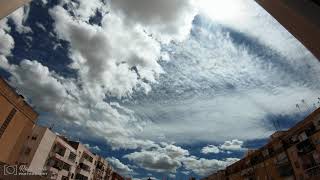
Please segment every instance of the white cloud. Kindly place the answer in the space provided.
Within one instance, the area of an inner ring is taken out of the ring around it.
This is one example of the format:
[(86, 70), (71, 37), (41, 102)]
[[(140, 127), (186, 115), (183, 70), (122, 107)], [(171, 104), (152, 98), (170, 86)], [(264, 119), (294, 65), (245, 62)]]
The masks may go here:
[(134, 1), (126, 0), (110, 0), (111, 13), (115, 13), (123, 19), (129, 26), (132, 24), (138, 24), (142, 26), (147, 32), (151, 34), (157, 38), (167, 42), (171, 40), (176, 40), (180, 41), (186, 38), (191, 28), (193, 18), (196, 12), (191, 0), (160, 0), (162, 1), (154, 0), (138, 0)]
[[(276, 46), (269, 47), (269, 45), (248, 34), (205, 19), (199, 18), (195, 23), (192, 37), (187, 41), (166, 47), (169, 52), (171, 61), (162, 65), (166, 72), (161, 76), (159, 83), (153, 86), (147, 97), (137, 96), (134, 103), (129, 103), (127, 107), (134, 110), (138, 117), (151, 120), (146, 125), (143, 132), (139, 134), (141, 138), (151, 139), (157, 141), (164, 139), (179, 143), (190, 143), (199, 142), (222, 143), (228, 140), (237, 138), (243, 140), (265, 138), (272, 134), (273, 129), (269, 117), (290, 116), (300, 113), (294, 105), (302, 99), (312, 102), (317, 99), (319, 92), (319, 83), (320, 69), (319, 62), (311, 56), (309, 52), (296, 41), (292, 41), (288, 36), (281, 36), (283, 43), (296, 47), (290, 56), (284, 56)], [(271, 27), (282, 31), (278, 24)]]
[(114, 157), (110, 157), (112, 158), (107, 158), (107, 160), (112, 166), (116, 172), (124, 176), (133, 175), (134, 173), (133, 169), (132, 169), (128, 166), (124, 164), (118, 159)]
[(202, 148), (201, 153), (205, 154), (209, 154), (212, 153), (216, 154), (220, 153), (220, 151), (219, 147), (218, 147), (214, 145), (209, 145), (207, 146)]
[(43, 31), (45, 31), (43, 32), (47, 31), (44, 25), (38, 22), (36, 22), (35, 25)]
[(11, 51), (14, 47), (14, 41), (12, 37), (13, 36), (9, 36), (11, 35), (7, 33), (4, 29), (0, 29), (0, 54), (4, 56), (7, 56), (11, 54)]
[(190, 174), (190, 170), (200, 176), (204, 176), (214, 172), (220, 169), (222, 169), (240, 159), (235, 158), (227, 158), (222, 160), (214, 159), (207, 159), (195, 157), (190, 155), (188, 151), (178, 146), (171, 144), (162, 143), (162, 145), (158, 146), (148, 149), (144, 149), (139, 152), (136, 152), (125, 155), (124, 157), (128, 159), (144, 169), (157, 172), (162, 172), (171, 173), (173, 176), (179, 168), (183, 168), (185, 174)]
[[(101, 93), (108, 94), (120, 97), (130, 95), (137, 87), (145, 87), (149, 89), (145, 81), (154, 82), (160, 73), (162, 73), (162, 69), (157, 62), (160, 57), (160, 46), (156, 41), (146, 35), (142, 30), (137, 27), (126, 28), (121, 19), (115, 16), (106, 16), (103, 22), (103, 27), (88, 24), (84, 22), (78, 22), (73, 20), (63, 8), (56, 7), (50, 11), (56, 22), (55, 27), (60, 39), (68, 40), (71, 44), (71, 57), (74, 61), (70, 67), (79, 70), (79, 75), (83, 82), (100, 89)], [(138, 72), (131, 69), (135, 66)]]
[(123, 156), (133, 162), (139, 166), (147, 170), (158, 172), (168, 172), (175, 173), (180, 166), (182, 165), (180, 159), (184, 157), (189, 155), (189, 152), (186, 150), (174, 145), (165, 143), (160, 146), (158, 146), (148, 149), (141, 150), (140, 152), (136, 152)]
[(6, 18), (8, 18), (12, 19), (16, 27), (16, 30), (20, 33), (31, 33), (32, 31), (33, 30), (29, 27), (24, 25), (26, 21), (28, 18), (30, 8), (29, 5), (26, 5), (18, 9), (12, 13)]
[(89, 144), (84, 144), (86, 147), (95, 153), (97, 153), (101, 151), (102, 150), (98, 147), (100, 146), (92, 146)]
[(228, 141), (226, 141), (222, 144), (218, 146), (214, 145), (210, 145), (206, 146), (201, 149), (201, 153), (206, 154), (214, 153), (215, 154), (222, 153), (226, 153), (230, 154), (231, 152), (229, 151), (242, 151), (247, 150), (247, 149), (243, 147), (243, 141), (242, 141), (235, 139), (234, 140)]
[(244, 150), (246, 149), (242, 147), (243, 143), (243, 141), (240, 141), (236, 139), (235, 140), (229, 141), (225, 141), (224, 144), (220, 145), (220, 149), (228, 151), (239, 151)]
[[(132, 148), (136, 148), (139, 146), (149, 146), (153, 142), (138, 140), (130, 136), (142, 128), (133, 119), (130, 111), (126, 111), (127, 113), (120, 114), (119, 111), (124, 111), (103, 101), (103, 98), (98, 101), (93, 102), (87, 98), (86, 92), (88, 89), (79, 90), (75, 79), (65, 79), (36, 61), (24, 60), (18, 65), (11, 65), (7, 64), (6, 70), (13, 74), (10, 78), (10, 84), (17, 88), (30, 102), (36, 106), (37, 111), (42, 112), (50, 112), (50, 117), (46, 117), (49, 124), (54, 123), (60, 128), (74, 127), (75, 131), (67, 131), (68, 135), (77, 136), (84, 139), (97, 138), (97, 137), (102, 138), (109, 142), (113, 147)], [(63, 120), (65, 123), (57, 123), (56, 118)], [(53, 116), (55, 118), (49, 118)]]
[(210, 159), (199, 158), (192, 156), (188, 157), (185, 157), (182, 161), (184, 165), (185, 169), (192, 171), (200, 176), (206, 176), (215, 172), (221, 169), (223, 169), (227, 166), (239, 160), (240, 159), (234, 158), (227, 158), (223, 160)]

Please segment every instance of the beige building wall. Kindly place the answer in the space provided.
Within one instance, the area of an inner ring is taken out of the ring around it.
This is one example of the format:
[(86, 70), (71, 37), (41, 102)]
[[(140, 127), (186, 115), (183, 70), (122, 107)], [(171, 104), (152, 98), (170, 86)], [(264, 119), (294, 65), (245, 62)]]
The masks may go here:
[(51, 150), (56, 138), (56, 135), (45, 127), (35, 126), (33, 129), (32, 135), (29, 137), (27, 142), (24, 147), (24, 151), (21, 156), (19, 162), (27, 165), (29, 170), (30, 171), (36, 173), (40, 173), (44, 170), (45, 164)]
[(320, 0), (255, 0), (267, 11), (281, 24), (294, 36), (320, 60), (320, 19), (319, 21), (320, 13)]
[(32, 0), (0, 0), (0, 19), (1, 19), (7, 16), (14, 11), (25, 4), (31, 1)]
[(25, 144), (24, 152), (20, 159), (20, 163), (27, 165), (29, 171), (38, 174), (36, 175), (42, 174), (46, 172), (48, 177), (55, 180), (74, 179), (75, 177), (75, 172), (77, 165), (77, 159), (80, 159), (80, 157), (77, 158), (77, 152), (68, 142), (65, 138), (57, 135), (49, 129), (45, 127), (35, 126), (33, 130), (32, 134), (28, 140)]
[(15, 92), (15, 90), (8, 85), (1, 77), (0, 79), (0, 140), (0, 162), (8, 164), (16, 164), (21, 153), (23, 149), (23, 145), (32, 132), (32, 129), (36, 121), (38, 114), (25, 102), (23, 97)]

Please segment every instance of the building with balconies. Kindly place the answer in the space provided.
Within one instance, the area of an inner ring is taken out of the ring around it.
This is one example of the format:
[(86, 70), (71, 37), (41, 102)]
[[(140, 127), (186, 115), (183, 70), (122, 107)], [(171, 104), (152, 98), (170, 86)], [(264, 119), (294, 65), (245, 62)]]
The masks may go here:
[(63, 180), (70, 179), (74, 178), (75, 174), (75, 168), (77, 163), (76, 158), (76, 150), (70, 145), (65, 141), (64, 137), (59, 136), (54, 133), (49, 129), (45, 127), (35, 126), (33, 129), (32, 133), (28, 140), (24, 145), (24, 150), (21, 154), (19, 161), (20, 164), (24, 164), (28, 167), (28, 171), (32, 172), (36, 174), (41, 174), (45, 176), (49, 177), (53, 179)]
[(103, 157), (97, 156), (96, 157), (96, 161), (95, 165), (94, 178), (96, 180), (105, 180), (106, 178), (109, 179), (110, 175), (108, 173), (108, 168), (110, 168), (110, 166), (107, 161)]
[(72, 141), (69, 140), (68, 142), (76, 151), (77, 157), (77, 161), (78, 163), (75, 170), (75, 179), (84, 180), (89, 180), (93, 179), (94, 175), (97, 157), (91, 152), (82, 144), (80, 142)]

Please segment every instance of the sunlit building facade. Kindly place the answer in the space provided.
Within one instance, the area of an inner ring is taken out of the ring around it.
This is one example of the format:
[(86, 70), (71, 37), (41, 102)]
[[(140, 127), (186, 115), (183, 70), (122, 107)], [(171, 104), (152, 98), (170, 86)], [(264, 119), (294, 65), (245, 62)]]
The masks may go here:
[(0, 148), (0, 162), (11, 165), (16, 164), (18, 160), (23, 149), (23, 145), (32, 131), (32, 129), (36, 122), (38, 115), (31, 106), (26, 103), (23, 97), (14, 90), (4, 79), (0, 78)]
[[(71, 141), (64, 137), (56, 134), (48, 128), (39, 126), (35, 126), (30, 137), (28, 139), (24, 145), (24, 150), (19, 159), (19, 165), (25, 165), (28, 171), (34, 174), (45, 177), (57, 180), (77, 179), (78, 180), (110, 180), (114, 177), (113, 173), (115, 173), (110, 165), (104, 158), (94, 154), (85, 146), (79, 142)], [(117, 179), (123, 178), (118, 173), (117, 175)]]

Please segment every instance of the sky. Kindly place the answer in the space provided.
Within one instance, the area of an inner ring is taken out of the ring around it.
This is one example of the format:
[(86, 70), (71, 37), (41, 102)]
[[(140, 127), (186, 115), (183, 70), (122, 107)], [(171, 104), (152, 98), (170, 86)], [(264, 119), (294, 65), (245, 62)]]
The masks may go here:
[(0, 21), (0, 74), (39, 112), (38, 125), (53, 126), (55, 131), (71, 139), (80, 141), (97, 154), (104, 156), (120, 174), (137, 180), (146, 178), (161, 179), (165, 177), (172, 179), (186, 179), (190, 176), (203, 177), (225, 167), (241, 158), (247, 150), (257, 148), (263, 145), (274, 131), (291, 127), (318, 106), (320, 65), (316, 58), (284, 28), (264, 10), (252, 0), (134, 0), (35, 0)]

